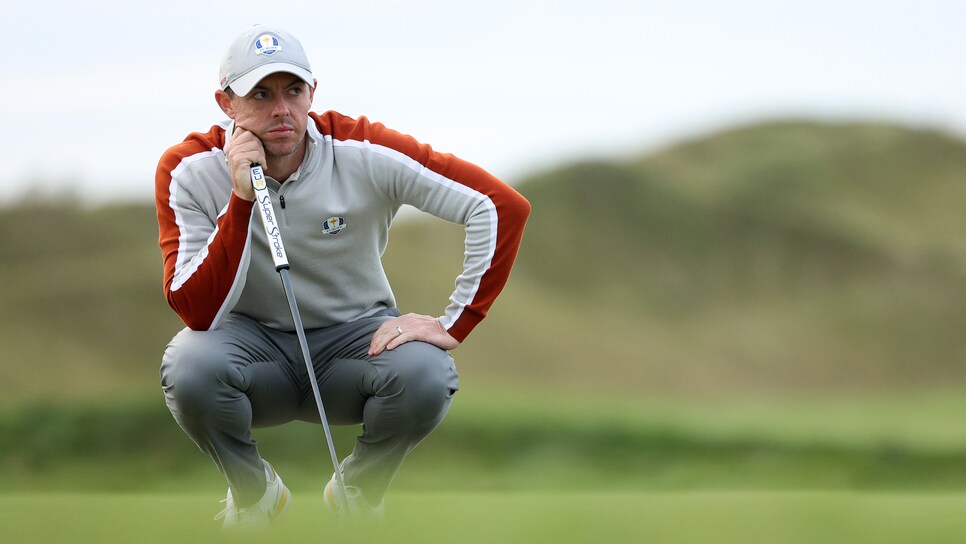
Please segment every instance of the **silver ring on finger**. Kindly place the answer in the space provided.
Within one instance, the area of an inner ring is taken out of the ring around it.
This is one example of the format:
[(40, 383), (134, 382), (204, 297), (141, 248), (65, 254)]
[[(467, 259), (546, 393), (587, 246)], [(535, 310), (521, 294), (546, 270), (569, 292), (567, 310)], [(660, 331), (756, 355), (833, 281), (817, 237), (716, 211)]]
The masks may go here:
[(398, 334), (398, 335), (402, 335), (404, 331), (403, 330), (400, 326), (396, 326), (395, 328)]

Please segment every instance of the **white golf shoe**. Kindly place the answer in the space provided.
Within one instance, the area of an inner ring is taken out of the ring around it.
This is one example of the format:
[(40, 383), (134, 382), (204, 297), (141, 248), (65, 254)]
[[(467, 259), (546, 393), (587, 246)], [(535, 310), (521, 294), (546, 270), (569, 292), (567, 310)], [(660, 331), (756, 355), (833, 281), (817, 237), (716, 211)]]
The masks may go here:
[[(342, 495), (336, 480), (336, 475), (334, 474), (324, 488), (324, 502), (327, 507), (340, 518), (361, 521), (382, 521), (385, 516), (384, 502), (380, 502), (377, 506), (372, 506), (366, 499), (359, 487), (346, 485), (346, 501), (342, 501)], [(347, 501), (349, 510), (345, 511)]]
[(225, 507), (215, 518), (216, 520), (223, 519), (223, 528), (230, 530), (247, 530), (264, 528), (279, 521), (282, 517), (292, 500), (291, 494), (278, 475), (267, 461), (262, 460), (265, 467), (266, 481), (266, 491), (260, 500), (254, 504), (246, 507), (236, 507), (233, 498), (230, 487), (227, 493), (226, 499), (221, 502), (227, 503)]

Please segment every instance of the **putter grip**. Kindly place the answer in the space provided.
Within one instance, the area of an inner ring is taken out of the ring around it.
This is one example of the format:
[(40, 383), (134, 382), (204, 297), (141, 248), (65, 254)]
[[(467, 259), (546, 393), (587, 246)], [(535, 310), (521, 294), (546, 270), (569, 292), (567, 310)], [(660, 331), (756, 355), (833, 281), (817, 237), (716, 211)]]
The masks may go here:
[(255, 201), (265, 232), (269, 250), (271, 254), (277, 271), (290, 268), (282, 240), (280, 228), (276, 219), (275, 211), (261, 165), (255, 162), (250, 169), (252, 185), (255, 191)]

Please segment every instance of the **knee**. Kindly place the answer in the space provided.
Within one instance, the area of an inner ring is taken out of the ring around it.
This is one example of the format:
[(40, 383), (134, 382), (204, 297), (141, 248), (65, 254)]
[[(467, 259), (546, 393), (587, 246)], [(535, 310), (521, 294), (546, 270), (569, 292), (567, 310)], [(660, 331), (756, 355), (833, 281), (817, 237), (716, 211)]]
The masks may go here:
[(174, 412), (199, 414), (206, 412), (216, 397), (216, 392), (233, 381), (231, 367), (224, 355), (206, 345), (203, 336), (204, 332), (184, 330), (169, 344), (164, 353), (160, 373), (161, 383), (168, 406)]
[(418, 342), (411, 342), (396, 348), (400, 359), (393, 364), (400, 391), (405, 400), (405, 405), (413, 422), (435, 427), (442, 419), (448, 410), (453, 396), (459, 387), (457, 374), (454, 361), (446, 351), (429, 344)]

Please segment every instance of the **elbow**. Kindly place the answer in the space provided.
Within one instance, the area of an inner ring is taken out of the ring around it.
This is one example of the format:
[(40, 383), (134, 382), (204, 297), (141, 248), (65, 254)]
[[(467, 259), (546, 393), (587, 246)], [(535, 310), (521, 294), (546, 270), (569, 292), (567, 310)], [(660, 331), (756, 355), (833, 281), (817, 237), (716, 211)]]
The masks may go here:
[(203, 321), (189, 318), (183, 315), (181, 315), (182, 320), (188, 328), (194, 331), (205, 331), (210, 330), (210, 321)]
[(530, 203), (526, 198), (521, 195), (520, 198), (521, 202), (520, 207), (521, 219), (526, 222), (532, 210), (532, 207)]
[(525, 224), (531, 212), (532, 208), (530, 203), (524, 196), (519, 193), (514, 191), (514, 195), (513, 198), (509, 199), (507, 208), (516, 223)]
[(165, 288), (165, 297), (169, 305), (189, 329), (196, 331), (205, 331), (211, 329), (212, 319), (202, 315), (192, 307), (176, 292)]

